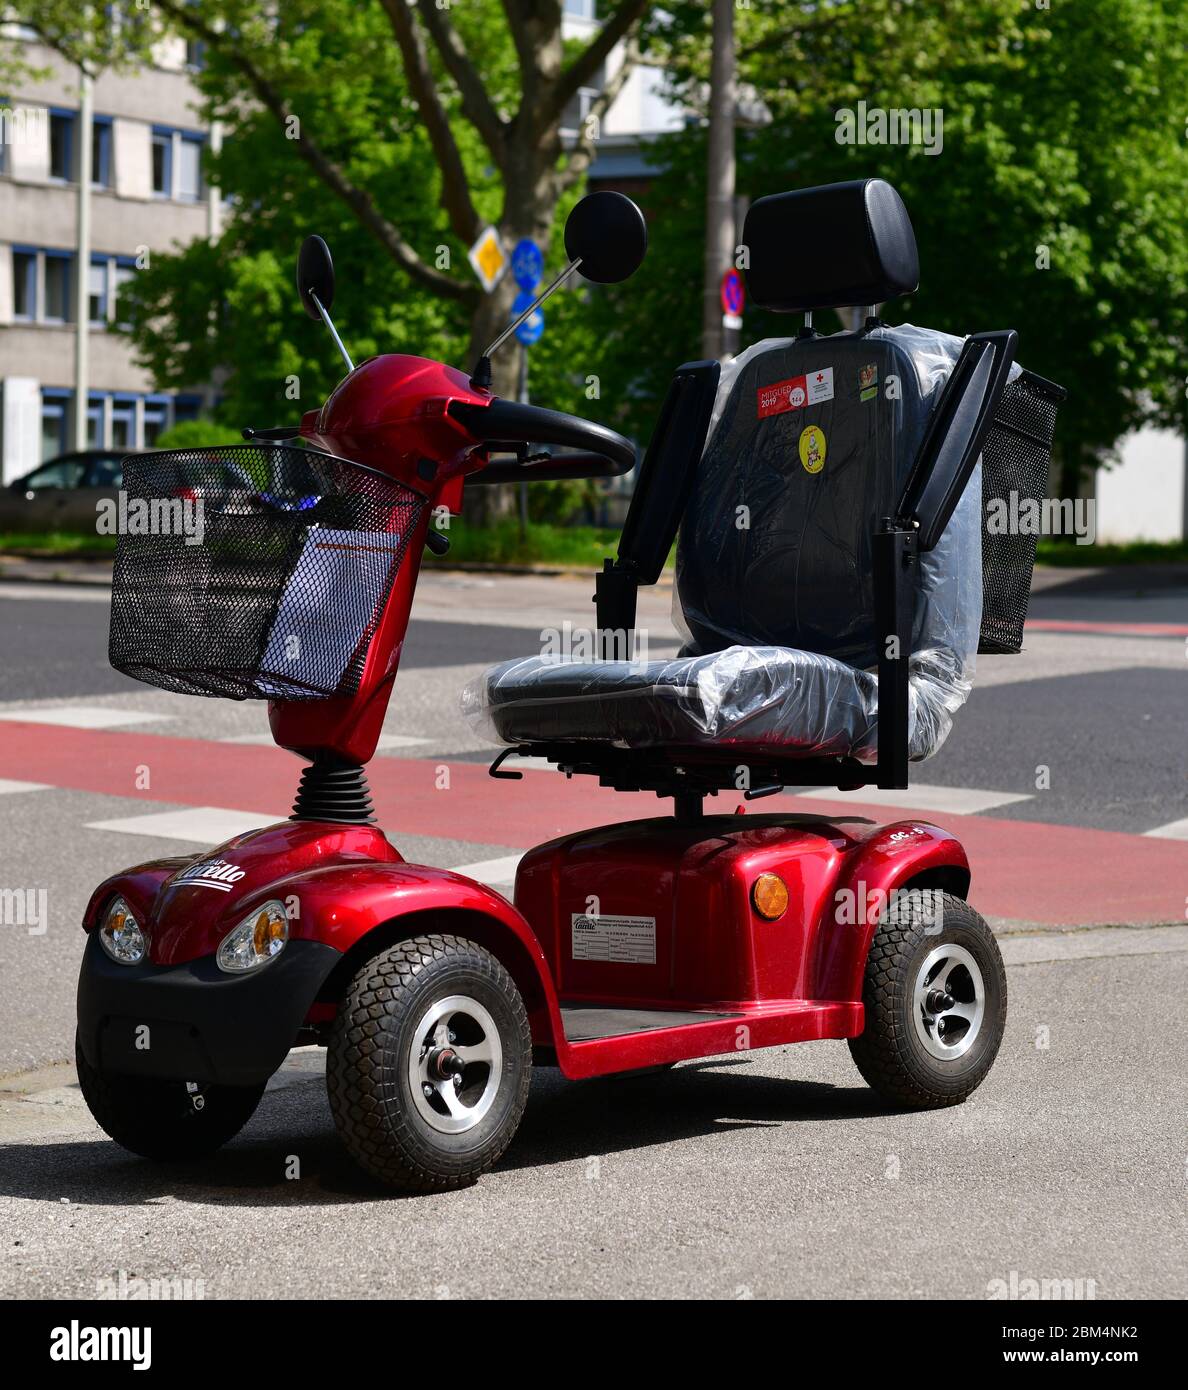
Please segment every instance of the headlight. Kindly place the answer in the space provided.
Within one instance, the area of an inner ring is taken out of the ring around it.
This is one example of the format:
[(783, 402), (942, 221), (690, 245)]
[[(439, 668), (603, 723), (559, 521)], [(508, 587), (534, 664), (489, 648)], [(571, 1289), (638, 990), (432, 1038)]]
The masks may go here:
[(288, 941), (288, 921), (283, 903), (276, 900), (270, 900), (254, 910), (227, 935), (219, 947), (216, 959), (219, 968), (226, 972), (240, 973), (258, 968), (277, 956)]
[(99, 939), (102, 947), (112, 960), (122, 965), (135, 965), (145, 957), (146, 943), (142, 932), (127, 903), (120, 897), (116, 897), (109, 906), (106, 916), (99, 930)]

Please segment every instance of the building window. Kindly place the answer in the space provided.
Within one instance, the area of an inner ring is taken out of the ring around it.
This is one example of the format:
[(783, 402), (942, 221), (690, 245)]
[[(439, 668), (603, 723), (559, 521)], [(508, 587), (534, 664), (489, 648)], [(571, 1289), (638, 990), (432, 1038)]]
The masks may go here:
[(134, 397), (115, 397), (111, 411), (111, 447), (117, 449), (131, 449), (135, 447), (136, 434), (135, 429), (136, 406)]
[(70, 318), (70, 278), (71, 258), (67, 252), (43, 252), (45, 296), (43, 320), (49, 322), (68, 322)]
[(41, 425), (41, 460), (53, 459), (66, 451), (67, 410), (69, 399), (69, 393), (63, 392), (42, 392)]
[(168, 399), (163, 397), (150, 397), (145, 400), (143, 410), (143, 448), (154, 448), (161, 433), (167, 428), (168, 414)]
[(596, 5), (595, 0), (564, 0), (563, 9), (566, 14), (591, 20), (596, 17)]
[(120, 305), (122, 288), (134, 275), (136, 271), (136, 265), (134, 260), (130, 258), (117, 258), (114, 273), (114, 301), (112, 318), (121, 327), (128, 327), (128, 320), (121, 315)]
[(74, 132), (76, 120), (75, 113), (52, 111), (50, 115), (50, 175), (54, 180), (71, 181), (74, 176)]
[(201, 161), (204, 137), (195, 133), (164, 127), (153, 127), (152, 132), (152, 157), (153, 191), (157, 196), (192, 202), (201, 200), (204, 195)]
[(92, 186), (98, 188), (110, 188), (112, 184), (112, 123), (109, 117), (96, 117), (92, 124), (92, 168), (91, 172)]
[(106, 327), (108, 299), (108, 263), (106, 258), (94, 258), (89, 269), (88, 286), (89, 321), (94, 326)]
[(35, 251), (13, 248), (13, 317), (18, 320), (33, 320), (36, 315), (37, 256)]
[(188, 68), (195, 71), (200, 70), (205, 67), (205, 59), (206, 43), (202, 40), (187, 40), (185, 63)]
[(202, 184), (201, 163), (202, 141), (199, 137), (179, 136), (177, 145), (178, 163), (178, 175), (176, 196), (182, 201), (198, 201), (202, 195)]
[(152, 138), (152, 182), (153, 192), (159, 196), (172, 197), (172, 167), (173, 137), (171, 132), (153, 129)]

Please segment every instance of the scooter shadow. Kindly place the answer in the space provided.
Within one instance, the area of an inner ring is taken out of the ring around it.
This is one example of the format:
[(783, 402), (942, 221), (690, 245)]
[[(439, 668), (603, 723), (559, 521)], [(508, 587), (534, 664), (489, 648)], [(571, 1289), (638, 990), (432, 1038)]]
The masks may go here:
[[(426, 1200), (419, 1194), (393, 1194), (353, 1165), (335, 1134), (322, 1087), (312, 1081), (269, 1094), (244, 1134), (210, 1159), (164, 1165), (133, 1157), (109, 1142), (66, 1140), (8, 1144), (0, 1170), (0, 1195), (50, 1203), (89, 1206), (150, 1206), (163, 1199), (232, 1207), (302, 1207), (384, 1200)], [(521, 1128), (495, 1172), (548, 1168), (708, 1136), (728, 1137), (733, 1131), (848, 1119), (877, 1118), (897, 1113), (859, 1082), (851, 1088), (749, 1073), (746, 1059), (718, 1059), (676, 1068), (573, 1083), (551, 1070), (537, 1071)]]

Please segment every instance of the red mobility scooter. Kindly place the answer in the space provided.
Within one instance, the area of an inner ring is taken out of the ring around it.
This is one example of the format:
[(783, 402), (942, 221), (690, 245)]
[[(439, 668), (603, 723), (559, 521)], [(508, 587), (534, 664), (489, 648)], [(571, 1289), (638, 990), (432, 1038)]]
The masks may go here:
[[(873, 306), (917, 288), (916, 240), (898, 193), (870, 179), (759, 199), (746, 217), (750, 296), (769, 310), (806, 312), (796, 336), (762, 341), (729, 363), (695, 362), (678, 368), (643, 461), (617, 554), (597, 577), (598, 661), (539, 655), (497, 666), (465, 694), (467, 713), (504, 748), (490, 768), (502, 795), (526, 794), (504, 761), (514, 749), (610, 787), (671, 797), (674, 813), (574, 833), (528, 851), (518, 867), (514, 900), (449, 870), (407, 862), (374, 821), (365, 775), (388, 705), (424, 551), (447, 546), (432, 514), (460, 509), (463, 486), (626, 473), (637, 462), (632, 444), (601, 424), (492, 396), (487, 356), (471, 375), (412, 355), (375, 357), (350, 370), (325, 403), (294, 428), (245, 431), (246, 445), (129, 458), (124, 486), (148, 501), (186, 496), (204, 501), (203, 544), (170, 534), (119, 538), (109, 654), (118, 670), (173, 691), (267, 701), (274, 741), (306, 761), (290, 820), (238, 836), (210, 852), (142, 864), (107, 879), (90, 898), (78, 998), (77, 1071), (92, 1114), (120, 1145), (155, 1159), (213, 1152), (248, 1121), (268, 1079), (296, 1043), (325, 1044), (330, 1105), (344, 1144), (366, 1171), (395, 1188), (433, 1190), (469, 1184), (494, 1165), (514, 1136), (536, 1064), (576, 1080), (810, 1039), (845, 1038), (865, 1079), (894, 1104), (930, 1108), (962, 1102), (987, 1075), (1003, 1037), (1007, 986), (994, 936), (966, 900), (971, 871), (959, 840), (922, 819), (880, 825), (855, 815), (737, 814), (737, 808), (787, 787), (907, 788), (910, 764), (937, 750), (968, 691), (975, 651), (1019, 649), (1035, 538), (993, 534), (985, 505), (998, 497), (1043, 495), (1059, 389), (1017, 367), (1013, 331), (959, 338), (880, 322)], [(644, 218), (622, 195), (599, 191), (578, 204), (566, 227), (566, 271), (606, 283), (631, 275), (647, 247)], [(677, 616), (688, 642), (678, 659), (644, 660), (634, 639), (638, 586), (657, 582), (678, 531)], [(324, 242), (307, 240), (297, 274), (305, 309), (330, 324), (334, 274)], [(813, 309), (870, 305), (861, 328), (827, 337), (812, 329)], [(704, 804), (725, 792), (724, 815)]]

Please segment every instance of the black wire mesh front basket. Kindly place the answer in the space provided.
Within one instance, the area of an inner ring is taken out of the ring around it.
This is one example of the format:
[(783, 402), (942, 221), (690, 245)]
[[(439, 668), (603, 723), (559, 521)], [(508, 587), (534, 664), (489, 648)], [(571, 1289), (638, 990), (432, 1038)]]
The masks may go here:
[(121, 520), (113, 577), (109, 656), (112, 666), (137, 680), (175, 692), (240, 699), (306, 700), (349, 695), (357, 691), (368, 646), (383, 614), (396, 575), (425, 502), (416, 492), (380, 473), (335, 456), (281, 445), (235, 445), (225, 447), (156, 452), (124, 459), (125, 515)]
[(1025, 370), (1007, 384), (985, 440), (982, 458), (983, 528), (982, 542), (983, 606), (979, 653), (1018, 653), (1021, 649), (1038, 538), (1036, 530), (1014, 524), (1003, 525), (1001, 520), (1036, 514), (1047, 496), (1056, 412), (1067, 395), (1063, 388)]

